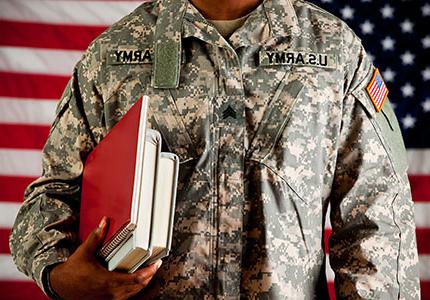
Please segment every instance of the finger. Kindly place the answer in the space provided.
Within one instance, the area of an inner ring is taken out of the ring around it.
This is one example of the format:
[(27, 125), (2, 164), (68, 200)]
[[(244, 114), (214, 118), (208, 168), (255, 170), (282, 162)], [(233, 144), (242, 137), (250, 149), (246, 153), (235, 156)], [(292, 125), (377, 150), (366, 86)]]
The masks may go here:
[(138, 279), (138, 274), (134, 273), (132, 274), (116, 272), (115, 271), (113, 272), (109, 272), (107, 280), (112, 284), (116, 286), (123, 286), (134, 285), (139, 284), (140, 281)]
[(140, 284), (141, 285), (144, 281), (153, 276), (161, 264), (161, 259), (159, 263), (158, 261), (151, 265), (141, 269), (132, 274), (117, 272), (113, 271), (106, 274), (108, 276), (107, 281), (116, 286), (120, 286)]
[(139, 284), (134, 284), (136, 285), (131, 285), (125, 286), (124, 295), (126, 299), (127, 299), (135, 295), (139, 292), (145, 287)]
[(154, 275), (161, 265), (163, 261), (159, 260), (153, 264), (150, 265), (135, 272), (136, 276), (137, 274), (136, 281), (140, 284), (142, 284), (149, 279), (150, 280)]
[(111, 294), (111, 299), (127, 299), (133, 296), (139, 292), (143, 287), (137, 284), (133, 284), (135, 285), (124, 285), (111, 287), (111, 289), (109, 293)]
[(103, 242), (107, 231), (108, 220), (107, 217), (103, 217), (100, 222), (97, 228), (93, 230), (84, 242), (81, 247), (82, 247), (83, 251), (89, 254), (93, 254), (99, 249)]
[(147, 287), (150, 282), (154, 276), (152, 276), (146, 279), (146, 280), (141, 283), (142, 288), (143, 288)]

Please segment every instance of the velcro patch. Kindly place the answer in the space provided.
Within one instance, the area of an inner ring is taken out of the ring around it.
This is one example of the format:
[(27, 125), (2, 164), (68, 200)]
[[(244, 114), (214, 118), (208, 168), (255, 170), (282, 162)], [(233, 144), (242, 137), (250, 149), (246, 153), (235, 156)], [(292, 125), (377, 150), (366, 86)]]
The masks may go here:
[(373, 75), (371, 80), (368, 85), (366, 89), (368, 94), (370, 97), (374, 105), (377, 112), (380, 112), (386, 99), (387, 99), (388, 94), (388, 90), (386, 85), (378, 69), (376, 68)]
[(108, 51), (107, 58), (107, 63), (110, 65), (115, 65), (138, 64), (152, 64), (153, 60), (153, 48), (147, 48), (145, 49), (120, 49), (112, 50)]
[(263, 50), (259, 52), (259, 61), (261, 66), (284, 65), (291, 65), (304, 66), (317, 67), (331, 69), (337, 69), (337, 59), (336, 55), (332, 54), (315, 53), (296, 51), (267, 51)]

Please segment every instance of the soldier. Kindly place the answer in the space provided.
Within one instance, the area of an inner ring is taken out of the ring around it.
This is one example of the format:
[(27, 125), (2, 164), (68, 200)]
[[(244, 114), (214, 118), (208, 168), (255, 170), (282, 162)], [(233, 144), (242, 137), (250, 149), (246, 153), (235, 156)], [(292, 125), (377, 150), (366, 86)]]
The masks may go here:
[[(76, 66), (57, 108), (57, 114), (43, 152), (43, 175), (28, 187), (10, 239), (12, 254), (19, 269), (35, 280), (48, 295), (67, 299), (126, 298), (134, 295), (149, 298), (212, 299), (219, 298), (328, 299), (325, 273), (324, 222), (329, 204), (333, 232), (330, 241), (330, 263), (335, 273), (335, 286), (338, 299), (419, 299), (419, 289), (413, 208), (406, 171), (405, 151), (397, 121), (388, 100), (386, 86), (363, 49), (360, 41), (343, 22), (321, 9), (303, 0), (221, 0), (213, 1), (160, 0), (145, 3), (110, 28), (94, 41)], [(160, 131), (169, 151), (176, 153), (181, 159), (172, 251), (165, 261), (130, 274), (105, 271), (93, 256), (103, 237), (106, 219), (81, 246), (77, 240), (77, 225), (79, 221), (80, 181), (85, 158), (143, 93), (150, 98), (149, 126)]]

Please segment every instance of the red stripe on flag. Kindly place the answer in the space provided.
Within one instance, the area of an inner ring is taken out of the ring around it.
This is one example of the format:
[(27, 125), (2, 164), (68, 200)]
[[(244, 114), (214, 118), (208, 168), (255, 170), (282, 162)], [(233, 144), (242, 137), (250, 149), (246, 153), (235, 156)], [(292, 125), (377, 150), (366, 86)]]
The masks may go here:
[(4, 176), (0, 176), (0, 201), (18, 202), (22, 202), (24, 195), (24, 191), (29, 184), (37, 178), (30, 177), (20, 177)]
[[(10, 229), (8, 229), (0, 228), (0, 254), (10, 254), (9, 244), (8, 243), (10, 231)], [(1, 293), (0, 291), (0, 295), (1, 297)]]
[(409, 179), (411, 187), (412, 195), (412, 199), (416, 202), (430, 202), (430, 175), (409, 175)]
[(334, 282), (328, 282), (328, 284), (329, 296), (330, 300), (335, 300), (336, 298), (335, 293)]
[(417, 246), (419, 255), (420, 254), (430, 254), (430, 243), (428, 242), (430, 239), (430, 228), (417, 228), (416, 230)]
[(324, 250), (327, 255), (329, 252), (329, 238), (332, 233), (332, 230), (330, 229), (325, 229), (324, 236)]
[(106, 26), (93, 26), (71, 25), (49, 24), (32, 23), (28, 22), (6, 21), (0, 21), (0, 45), (5, 46), (14, 46), (23, 47), (42, 48), (72, 50), (85, 50), (91, 42), (107, 28)]
[(32, 149), (42, 149), (49, 133), (50, 128), (49, 126), (29, 125), (5, 124), (0, 124), (0, 148)]
[(430, 291), (430, 281), (422, 281), (420, 282), (421, 290), (421, 298), (422, 300), (429, 299)]
[(37, 300), (48, 300), (49, 298), (45, 296), (38, 286), (34, 282), (30, 281), (0, 281), (1, 299), (14, 300), (22, 300), (26, 299)]
[(36, 99), (59, 99), (70, 77), (60, 76), (56, 76), (37, 74), (11, 73), (12, 72), (0, 72), (0, 97), (12, 97)]

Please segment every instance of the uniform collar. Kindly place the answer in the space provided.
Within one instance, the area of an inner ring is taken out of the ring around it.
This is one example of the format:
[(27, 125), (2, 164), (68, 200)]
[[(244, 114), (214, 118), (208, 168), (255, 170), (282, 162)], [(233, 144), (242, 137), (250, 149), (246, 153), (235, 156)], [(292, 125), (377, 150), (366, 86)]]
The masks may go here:
[(266, 14), (268, 23), (269, 23), (271, 35), (275, 38), (281, 38), (287, 36), (296, 36), (300, 34), (300, 28), (298, 23), (298, 19), (293, 5), (295, 4), (296, 0), (265, 0), (263, 3), (264, 10)]
[(271, 38), (273, 39), (289, 37), (299, 34), (300, 30), (296, 13), (293, 6), (294, 0), (264, 0), (250, 15), (243, 26), (235, 33), (232, 36), (230, 40), (231, 46), (200, 13), (188, 0), (160, 0), (159, 5), (159, 15), (156, 24), (154, 42), (154, 48), (155, 56), (153, 70), (153, 84), (155, 88), (176, 88), (179, 84), (179, 80), (182, 39), (193, 36), (201, 39), (206, 42), (223, 47), (232, 47), (236, 49), (237, 47), (257, 44), (262, 44)]
[[(298, 21), (293, 5), (296, 0), (264, 0), (249, 16), (242, 27), (230, 37), (230, 44), (235, 48), (242, 46), (257, 44), (262, 44), (271, 38), (275, 39), (298, 35), (300, 32)], [(182, 38), (195, 37), (209, 43), (217, 45), (222, 47), (226, 45), (226, 41), (217, 33), (215, 28), (210, 24), (192, 4), (188, 3), (184, 18)]]

